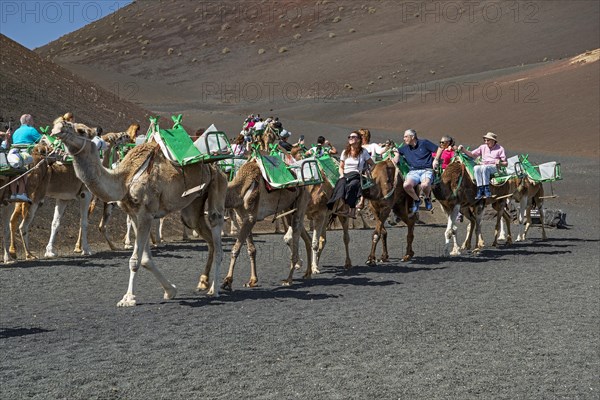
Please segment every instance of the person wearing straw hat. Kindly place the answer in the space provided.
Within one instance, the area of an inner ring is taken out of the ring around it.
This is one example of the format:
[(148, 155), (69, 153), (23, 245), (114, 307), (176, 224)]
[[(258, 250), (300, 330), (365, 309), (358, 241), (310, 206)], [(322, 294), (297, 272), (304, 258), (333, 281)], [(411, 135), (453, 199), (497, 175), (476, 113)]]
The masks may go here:
[(488, 132), (483, 136), (484, 144), (472, 151), (467, 150), (461, 145), (458, 146), (457, 151), (462, 152), (474, 159), (481, 157), (480, 163), (474, 167), (474, 171), (477, 187), (477, 191), (476, 200), (492, 197), (491, 192), (489, 187), (491, 175), (497, 173), (497, 167), (508, 165), (504, 148), (498, 144), (498, 139), (496, 133)]

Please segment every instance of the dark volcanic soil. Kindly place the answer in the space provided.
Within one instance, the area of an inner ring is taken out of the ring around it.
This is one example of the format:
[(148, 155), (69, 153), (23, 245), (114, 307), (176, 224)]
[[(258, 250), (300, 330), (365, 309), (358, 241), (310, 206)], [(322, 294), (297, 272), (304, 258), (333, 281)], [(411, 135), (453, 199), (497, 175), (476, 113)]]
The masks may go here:
[[(369, 230), (351, 231), (353, 269), (344, 271), (340, 231), (330, 232), (321, 274), (308, 281), (296, 280), (293, 287), (281, 287), (278, 282), (286, 275), (287, 251), (279, 236), (263, 235), (257, 238), (260, 287), (251, 289), (241, 287), (248, 277), (247, 255), (242, 251), (234, 282), (234, 291), (212, 300), (194, 291), (205, 254), (202, 242), (168, 244), (154, 252), (157, 265), (180, 290), (175, 300), (164, 301), (156, 280), (145, 270), (138, 275), (138, 307), (118, 310), (115, 306), (126, 290), (128, 252), (100, 252), (89, 258), (69, 257), (0, 267), (0, 373), (2, 398), (65, 399), (253, 398), (276, 399), (302, 398), (333, 399), (395, 398), (412, 399), (549, 399), (595, 399), (599, 392), (598, 281), (598, 209), (586, 206), (598, 198), (598, 185), (586, 185), (586, 192), (576, 192), (586, 182), (599, 182), (597, 161), (562, 160), (566, 180), (556, 185), (560, 198), (546, 201), (548, 206), (565, 208), (571, 229), (548, 231), (549, 240), (542, 242), (538, 227), (532, 227), (529, 241), (508, 247), (486, 248), (480, 256), (442, 257), (442, 225), (417, 225), (415, 245), (416, 257), (409, 264), (398, 261), (405, 244), (405, 228), (390, 228), (391, 263), (365, 268), (364, 264), (371, 239)], [(484, 238), (491, 243), (492, 226), (488, 221), (484, 226)], [(227, 250), (233, 243), (225, 240)]]

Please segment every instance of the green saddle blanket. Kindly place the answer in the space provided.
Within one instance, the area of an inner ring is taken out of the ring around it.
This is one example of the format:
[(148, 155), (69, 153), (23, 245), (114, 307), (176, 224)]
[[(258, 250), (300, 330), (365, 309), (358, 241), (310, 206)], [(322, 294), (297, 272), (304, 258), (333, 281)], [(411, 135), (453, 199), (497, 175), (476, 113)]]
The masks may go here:
[(233, 157), (229, 142), (225, 134), (219, 131), (206, 132), (201, 136), (194, 143), (181, 124), (181, 115), (172, 117), (174, 124), (171, 129), (161, 129), (158, 124), (158, 118), (150, 117), (151, 124), (147, 137), (147, 141), (155, 140), (159, 145), (165, 156), (170, 160), (183, 166), (200, 162), (211, 162)]
[(519, 155), (519, 162), (521, 167), (524, 172), (532, 181), (540, 183), (547, 182), (551, 182), (562, 179), (560, 163), (552, 162), (536, 165), (532, 164), (529, 160), (527, 155)]
[(332, 158), (328, 153), (314, 159), (318, 160), (317, 161), (325, 177), (334, 188), (340, 177), (339, 174), (339, 164), (336, 159)]
[[(518, 174), (512, 170), (508, 170), (504, 168), (500, 168), (497, 173), (492, 176), (490, 183), (494, 185), (501, 185), (510, 179), (518, 176)], [(458, 153), (455, 157), (457, 157), (465, 166), (469, 176), (474, 184), (476, 184), (475, 173), (474, 175), (475, 160), (462, 153)]]
[(322, 180), (317, 161), (313, 159), (303, 159), (292, 165), (287, 165), (280, 157), (274, 156), (264, 156), (257, 152), (255, 158), (258, 164), (264, 179), (272, 188), (277, 189), (310, 185), (321, 184)]

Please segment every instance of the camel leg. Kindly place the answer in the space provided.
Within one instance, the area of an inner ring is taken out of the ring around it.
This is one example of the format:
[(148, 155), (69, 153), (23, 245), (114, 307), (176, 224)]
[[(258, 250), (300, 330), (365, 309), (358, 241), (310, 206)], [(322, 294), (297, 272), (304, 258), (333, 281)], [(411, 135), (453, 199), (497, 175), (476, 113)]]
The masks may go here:
[[(299, 257), (299, 241), (301, 234), (300, 232), (304, 229), (303, 222), (298, 216), (298, 211), (291, 216), (291, 223), (285, 236), (284, 239), (290, 248), (290, 267), (288, 277), (281, 284), (285, 286), (290, 286), (293, 281), (293, 272), (297, 267), (297, 265), (302, 263)], [(307, 257), (309, 258), (306, 271), (303, 277), (310, 280), (312, 273), (312, 253), (309, 245), (307, 245)]]
[(103, 210), (103, 214), (99, 226), (99, 230), (105, 239), (111, 250), (114, 251), (118, 250), (116, 246), (115, 246), (110, 238), (109, 233), (107, 227), (111, 218), (115, 205), (115, 203), (104, 203)]
[(236, 261), (239, 255), (242, 244), (245, 242), (253, 227), (255, 223), (254, 219), (252, 217), (248, 218), (248, 217), (243, 220), (235, 243), (231, 251), (231, 258), (228, 272), (221, 286), (222, 289), (231, 291), (232, 289), (233, 274)]
[[(215, 272), (211, 287), (209, 290), (208, 295), (219, 296), (219, 288), (217, 283), (220, 276), (220, 269), (223, 258), (223, 254), (221, 238), (221, 234), (224, 222), (224, 196), (220, 199), (217, 198), (225, 191), (213, 191), (209, 197), (209, 207), (213, 209), (209, 211), (209, 216), (208, 216), (212, 238), (211, 244), (213, 256), (212, 261)], [(216, 200), (212, 200), (213, 195)], [(217, 203), (213, 206), (211, 203)], [(204, 221), (204, 217), (200, 218)]]
[[(311, 272), (314, 274), (319, 274), (320, 272), (318, 265), (320, 257), (322, 250), (321, 246), (324, 247), (326, 239), (322, 243), (322, 232), (326, 223), (324, 214), (319, 214), (319, 221), (311, 221), (313, 235), (312, 236), (311, 246), (312, 256), (312, 261)], [(303, 229), (302, 234), (303, 240), (305, 235), (308, 236), (308, 234), (304, 228)]]
[[(10, 229), (10, 237), (9, 254), (12, 259), (16, 259), (17, 255), (15, 243), (15, 238), (19, 223), (19, 216), (24, 218), (25, 214), (25, 209), (28, 208), (24, 203), (18, 203), (14, 206), (14, 210), (10, 217), (10, 221), (8, 225)], [(7, 219), (3, 219), (3, 221), (7, 221)], [(8, 236), (4, 236), (5, 238)]]
[[(454, 256), (460, 255), (460, 250), (458, 246), (456, 237), (457, 227), (455, 223), (457, 217), (460, 210), (460, 204), (456, 204), (452, 209), (448, 215), (447, 226), (445, 233), (444, 257), (449, 255)], [(453, 242), (452, 246), (452, 250), (450, 250), (451, 241)]]
[(3, 260), (5, 264), (9, 264), (15, 262), (11, 257), (9, 250), (10, 225), (9, 223), (10, 216), (13, 212), (14, 206), (11, 204), (4, 206), (0, 206), (1, 210), (0, 212), (3, 224), (2, 228), (3, 232), (3, 243), (4, 255)]
[(492, 244), (493, 247), (497, 247), (498, 238), (500, 233), (501, 227), (501, 222), (505, 208), (505, 202), (506, 201), (502, 200), (493, 203), (492, 206), (496, 211), (496, 219), (494, 235), (494, 240)]
[(256, 247), (254, 242), (252, 233), (250, 232), (246, 239), (247, 250), (250, 261), (250, 270), (251, 274), (250, 279), (243, 287), (256, 287), (258, 282), (257, 270), (256, 265)]
[(407, 242), (405, 255), (403, 256), (402, 261), (406, 262), (412, 259), (414, 255), (414, 251), (413, 250), (412, 245), (414, 238), (414, 228), (416, 220), (413, 216), (410, 220), (407, 216), (407, 221), (405, 221), (407, 228), (407, 239), (406, 237)]
[(80, 201), (80, 226), (78, 238), (74, 251), (74, 252), (79, 253), (83, 256), (91, 255), (92, 253), (90, 249), (87, 237), (89, 214), (90, 203), (92, 198), (91, 192), (84, 191), (81, 195), (82, 197)]
[(127, 214), (126, 229), (126, 233), (124, 237), (124, 249), (132, 249), (133, 247), (131, 244), (131, 237), (132, 225), (133, 225), (131, 217)]
[[(541, 200), (536, 200), (536, 205), (538, 208), (540, 219), (542, 234), (542, 240), (547, 240), (547, 237), (544, 225), (543, 205), (543, 203), (541, 203)], [(531, 221), (530, 212), (529, 214), (528, 212), (529, 224)]]
[(475, 223), (475, 234), (477, 241), (477, 246), (474, 250), (475, 252), (479, 252), (481, 250), (485, 247), (485, 242), (484, 244), (483, 236), (481, 230), (481, 221), (483, 214), (483, 210), (484, 204), (480, 205), (476, 205)]
[(136, 238), (132, 255), (129, 261), (130, 275), (128, 289), (122, 300), (117, 303), (117, 307), (128, 307), (136, 305), (136, 300), (134, 292), (135, 284), (135, 277), (138, 271), (140, 265), (151, 271), (164, 289), (164, 299), (171, 299), (175, 297), (177, 291), (176, 287), (167, 280), (161, 273), (155, 265), (152, 259), (149, 242), (149, 237), (152, 221), (152, 217), (147, 215), (137, 217), (137, 223), (132, 217), (132, 222), (135, 226)]
[(46, 248), (45, 257), (50, 258), (57, 257), (57, 253), (54, 252), (53, 244), (54, 244), (58, 230), (60, 226), (61, 219), (63, 215), (67, 205), (67, 201), (56, 199), (56, 202), (53, 219), (51, 226), (51, 233), (49, 241)]
[[(385, 223), (391, 211), (387, 206), (377, 210), (372, 206), (372, 210), (375, 212), (376, 218), (376, 225), (375, 229), (373, 233), (371, 251), (369, 257), (367, 261), (367, 265), (375, 265), (377, 260), (375, 254), (376, 248), (379, 240), (382, 240), (382, 255), (379, 261), (382, 262), (389, 262), (389, 255), (387, 245), (387, 231), (385, 227)], [(407, 218), (405, 215), (403, 218)]]
[[(224, 202), (214, 196), (209, 195), (209, 206), (208, 217), (210, 228), (207, 224), (204, 215), (204, 201), (199, 209), (200, 213), (197, 226), (199, 233), (207, 243), (209, 250), (204, 272), (201, 276), (197, 289), (202, 290), (209, 289), (207, 295), (219, 297), (219, 290), (217, 282), (220, 275), (220, 266), (222, 262), (223, 255), (221, 239), (221, 235), (224, 221)], [(210, 288), (208, 283), (210, 272), (214, 266), (215, 272)]]
[(528, 204), (528, 198), (525, 194), (521, 199), (519, 207), (518, 217), (519, 225), (519, 231), (517, 235), (516, 242), (525, 241), (526, 233), (528, 229), (528, 226), (526, 226), (526, 220), (527, 212), (529, 208), (527, 202)]
[(27, 207), (23, 207), (22, 210), (24, 216), (19, 228), (24, 249), (25, 253), (26, 260), (33, 260), (38, 258), (30, 251), (29, 242), (29, 229), (34, 218), (37, 210), (39, 206), (39, 203), (33, 203)]
[(340, 217), (340, 221), (342, 225), (343, 233), (343, 239), (345, 248), (345, 252), (346, 256), (344, 267), (348, 269), (352, 267), (352, 264), (349, 251), (350, 236), (349, 233), (349, 218), (344, 217)]

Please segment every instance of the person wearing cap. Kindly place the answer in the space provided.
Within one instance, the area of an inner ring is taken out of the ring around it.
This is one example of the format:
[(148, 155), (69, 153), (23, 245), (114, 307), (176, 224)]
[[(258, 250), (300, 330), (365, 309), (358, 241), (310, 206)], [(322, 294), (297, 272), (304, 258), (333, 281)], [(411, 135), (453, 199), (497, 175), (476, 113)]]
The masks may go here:
[(337, 149), (323, 136), (319, 136), (317, 139), (317, 144), (306, 151), (305, 156), (311, 156), (320, 157), (326, 154), (337, 154)]
[(280, 137), (279, 146), (287, 152), (289, 152), (293, 149), (293, 145), (290, 143), (288, 143), (288, 140), (291, 135), (291, 132), (287, 131), (288, 130), (283, 129), (280, 134)]
[[(419, 184), (424, 198), (425, 208), (428, 211), (432, 210), (433, 206), (430, 199), (431, 187), (434, 176), (433, 170), (436, 169), (442, 149), (430, 141), (425, 139), (419, 139), (415, 130), (409, 129), (404, 132), (403, 140), (405, 145), (398, 148), (395, 153), (394, 162), (397, 166), (401, 154), (404, 157), (410, 169), (405, 178), (403, 186), (405, 191), (413, 200), (413, 205), (410, 209), (410, 213), (414, 213), (418, 211), (420, 204), (420, 199), (415, 190), (415, 186)], [(435, 157), (431, 154), (435, 153)]]
[(472, 151), (467, 150), (461, 145), (458, 146), (457, 151), (462, 152), (474, 159), (481, 157), (480, 163), (474, 167), (474, 171), (477, 187), (477, 191), (476, 200), (492, 197), (491, 192), (489, 187), (491, 175), (497, 173), (497, 167), (508, 165), (504, 148), (498, 144), (497, 134), (489, 132), (483, 136), (484, 144)]

